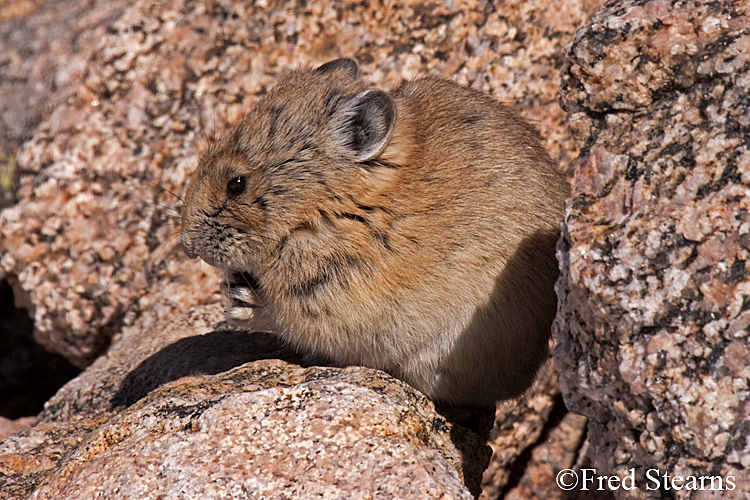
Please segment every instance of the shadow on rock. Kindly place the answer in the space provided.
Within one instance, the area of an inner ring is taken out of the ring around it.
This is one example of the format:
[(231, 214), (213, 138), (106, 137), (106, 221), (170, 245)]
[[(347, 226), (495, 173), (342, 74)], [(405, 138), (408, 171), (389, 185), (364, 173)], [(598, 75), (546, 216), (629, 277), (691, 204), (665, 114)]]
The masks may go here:
[(211, 375), (223, 372), (245, 363), (265, 359), (279, 359), (292, 363), (300, 363), (300, 356), (290, 347), (273, 334), (261, 332), (254, 332), (227, 329), (181, 339), (163, 348), (143, 361), (123, 379), (119, 389), (110, 400), (110, 405), (113, 409), (134, 404), (154, 389), (162, 385), (186, 376)]
[(477, 499), (480, 495), (482, 487), (482, 476), (492, 457), (492, 449), (486, 444), (494, 424), (495, 406), (486, 406), (464, 407), (441, 404), (436, 404), (436, 412), (453, 425), (450, 430), (450, 439), (462, 455), (462, 469), (465, 485)]

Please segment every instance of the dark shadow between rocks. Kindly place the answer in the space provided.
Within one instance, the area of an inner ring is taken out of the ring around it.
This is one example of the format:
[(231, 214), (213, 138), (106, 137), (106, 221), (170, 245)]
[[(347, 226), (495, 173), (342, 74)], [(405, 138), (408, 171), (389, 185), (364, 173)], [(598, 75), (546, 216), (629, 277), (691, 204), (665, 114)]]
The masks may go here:
[[(483, 473), (488, 466), (492, 456), (492, 449), (487, 444), (495, 419), (495, 406), (462, 407), (442, 404), (436, 404), (436, 411), (446, 420), (453, 424), (450, 434), (451, 441), (462, 455), (462, 471), (465, 485), (476, 499), (481, 494)], [(436, 418), (432, 426), (441, 425)]]
[(12, 419), (35, 415), (43, 410), (44, 404), (51, 397), (64, 385), (79, 374), (80, 370), (62, 356), (48, 352), (34, 340), (34, 330), (33, 313), (29, 312), (30, 300), (21, 298), (23, 292), (16, 276), (7, 274), (4, 279), (0, 280), (0, 416)]
[(214, 331), (210, 333), (184, 338), (166, 346), (144, 360), (124, 378), (118, 390), (109, 401), (112, 409), (132, 405), (160, 386), (186, 376), (211, 375), (220, 373), (249, 362), (265, 359), (278, 359), (292, 363), (300, 364), (301, 360), (300, 355), (273, 334), (262, 332), (251, 332), (227, 328)]

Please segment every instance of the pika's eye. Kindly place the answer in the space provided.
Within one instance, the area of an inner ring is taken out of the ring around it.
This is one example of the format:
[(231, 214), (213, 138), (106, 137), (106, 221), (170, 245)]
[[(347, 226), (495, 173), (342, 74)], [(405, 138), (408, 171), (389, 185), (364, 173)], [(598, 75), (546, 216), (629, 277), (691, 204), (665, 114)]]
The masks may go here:
[(246, 178), (243, 176), (239, 176), (229, 180), (226, 188), (227, 198), (231, 199), (238, 196), (244, 192), (246, 188)]

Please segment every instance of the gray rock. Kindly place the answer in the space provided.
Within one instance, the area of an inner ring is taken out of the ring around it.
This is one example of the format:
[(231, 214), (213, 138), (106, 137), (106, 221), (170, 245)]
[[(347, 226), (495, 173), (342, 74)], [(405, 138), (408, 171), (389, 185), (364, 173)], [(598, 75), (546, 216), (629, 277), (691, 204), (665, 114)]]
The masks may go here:
[[(750, 343), (750, 276), (747, 271), (750, 236), (750, 24), (746, 4), (734, 2), (675, 2), (656, 0), (610, 2), (577, 35), (569, 47), (569, 60), (563, 72), (562, 101), (570, 113), (570, 125), (582, 149), (575, 166), (573, 198), (569, 204), (559, 254), (563, 273), (557, 285), (561, 303), (554, 330), (558, 344), (554, 354), (567, 407), (589, 417), (589, 456), (598, 474), (624, 476), (634, 467), (637, 491), (616, 490), (617, 498), (710, 498), (725, 493), (736, 499), (750, 494)], [(664, 483), (663, 474), (700, 477), (721, 476), (723, 489), (734, 491), (691, 491), (686, 480), (680, 491)], [(652, 482), (647, 476), (649, 469), (658, 470), (660, 478)]]

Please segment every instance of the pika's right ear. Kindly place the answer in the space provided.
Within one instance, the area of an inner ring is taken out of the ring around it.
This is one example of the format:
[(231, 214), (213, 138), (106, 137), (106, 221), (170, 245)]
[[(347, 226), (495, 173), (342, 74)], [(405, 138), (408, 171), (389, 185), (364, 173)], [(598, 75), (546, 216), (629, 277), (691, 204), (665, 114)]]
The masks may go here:
[(396, 112), (395, 105), (390, 97), (385, 92), (375, 89), (369, 89), (356, 95), (343, 105), (334, 118), (335, 122), (332, 129), (333, 138), (336, 145), (345, 155), (351, 157), (356, 161), (364, 161), (374, 158), (384, 149), (393, 131), (396, 118)]
[(319, 73), (327, 73), (339, 70), (345, 71), (347, 75), (354, 79), (356, 79), (358, 75), (358, 65), (356, 61), (350, 58), (340, 58), (328, 62), (318, 67), (315, 71)]

